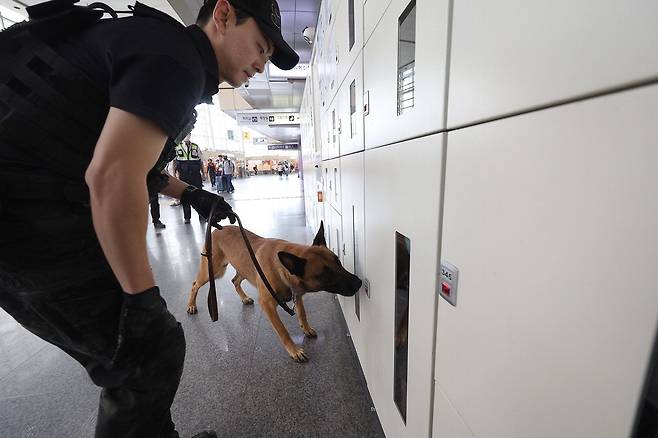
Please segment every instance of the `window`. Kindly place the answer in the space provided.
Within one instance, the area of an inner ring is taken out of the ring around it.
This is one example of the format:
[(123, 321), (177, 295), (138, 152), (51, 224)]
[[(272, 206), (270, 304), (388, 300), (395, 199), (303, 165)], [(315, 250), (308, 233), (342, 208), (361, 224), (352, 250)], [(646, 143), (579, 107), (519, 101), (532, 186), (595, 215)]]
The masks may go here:
[(356, 97), (355, 80), (350, 85), (350, 138), (354, 138), (356, 134)]
[(395, 295), (394, 370), (394, 400), (406, 425), (408, 358), (409, 297), (410, 259), (410, 239), (396, 231), (395, 236)]
[(348, 0), (348, 12), (349, 18), (348, 16), (349, 26), (349, 51), (351, 51), (354, 45), (355, 41), (355, 34), (354, 11), (354, 0)]
[(658, 436), (658, 333), (655, 339), (653, 355), (647, 375), (645, 383), (645, 389), (643, 398), (640, 402), (637, 413), (636, 426), (633, 438), (646, 438)]
[[(354, 273), (357, 277), (361, 278), (361, 270), (359, 265), (358, 250), (358, 244), (356, 236), (355, 217), (355, 207), (353, 204), (352, 209), (352, 231), (353, 253), (353, 259)], [(355, 313), (357, 318), (360, 322), (360, 291), (356, 291), (358, 292), (354, 295), (355, 303)]]
[(227, 136), (228, 140), (234, 140), (234, 131), (232, 130), (227, 130)]
[(332, 143), (335, 144), (336, 142), (336, 112), (334, 108), (332, 111)]
[(399, 18), (398, 38), (397, 103), (397, 112), (399, 116), (411, 110), (414, 106), (415, 61), (416, 7), (415, 0), (413, 0)]

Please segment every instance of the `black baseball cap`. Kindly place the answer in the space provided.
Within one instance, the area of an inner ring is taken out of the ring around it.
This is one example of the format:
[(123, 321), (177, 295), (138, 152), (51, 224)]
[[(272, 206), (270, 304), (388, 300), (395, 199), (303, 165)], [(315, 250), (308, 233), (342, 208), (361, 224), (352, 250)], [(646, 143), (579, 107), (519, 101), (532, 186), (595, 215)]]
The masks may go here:
[(291, 70), (299, 61), (299, 56), (288, 44), (284, 39), (281, 33), (281, 16), (279, 7), (276, 0), (228, 0), (233, 7), (241, 10), (252, 17), (257, 23), (261, 31), (273, 42), (274, 46), (273, 54), (270, 61), (282, 70)]

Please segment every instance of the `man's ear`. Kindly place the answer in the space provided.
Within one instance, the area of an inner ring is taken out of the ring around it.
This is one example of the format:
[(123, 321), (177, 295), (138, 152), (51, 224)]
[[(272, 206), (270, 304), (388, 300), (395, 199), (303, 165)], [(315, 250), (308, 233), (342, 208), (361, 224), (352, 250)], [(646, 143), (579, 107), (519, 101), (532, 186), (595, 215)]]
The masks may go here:
[(217, 27), (218, 32), (223, 35), (226, 33), (227, 25), (232, 7), (227, 0), (218, 0), (213, 11), (213, 19)]
[(315, 246), (325, 246), (326, 248), (326, 242), (324, 234), (324, 229), (323, 222), (322, 220), (318, 231), (313, 241), (312, 245)]
[(298, 257), (288, 252), (281, 251), (277, 253), (277, 254), (280, 261), (289, 272), (294, 275), (301, 277), (304, 275), (306, 263), (306, 259)]

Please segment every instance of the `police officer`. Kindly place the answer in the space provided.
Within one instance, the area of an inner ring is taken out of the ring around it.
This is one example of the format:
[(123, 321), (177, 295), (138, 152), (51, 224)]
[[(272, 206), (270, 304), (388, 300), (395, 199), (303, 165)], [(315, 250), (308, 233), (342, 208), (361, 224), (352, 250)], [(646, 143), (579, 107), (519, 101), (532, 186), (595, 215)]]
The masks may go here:
[[(202, 185), (202, 154), (198, 144), (191, 142), (189, 136), (184, 141), (176, 146), (176, 169), (179, 174), (179, 178), (183, 181), (201, 189)], [(190, 203), (182, 202), (185, 223), (189, 225), (191, 217)], [(199, 216), (202, 220), (206, 219), (202, 216)]]
[[(132, 17), (99, 20), (101, 13), (86, 7), (73, 6), (73, 0), (59, 0), (27, 8), (32, 20), (0, 33), (0, 306), (31, 332), (62, 349), (83, 366), (95, 384), (102, 387), (95, 437), (178, 437), (169, 411), (183, 370), (185, 342), (181, 326), (167, 309), (149, 265), (146, 242), (148, 191), (181, 199), (207, 218), (214, 204), (218, 214), (210, 219), (212, 224), (232, 215), (231, 208), (221, 197), (185, 183), (162, 172), (183, 132), (189, 129), (194, 106), (216, 94), (220, 80), (237, 87), (264, 68), (269, 59), (282, 69), (291, 69), (299, 59), (282, 38), (279, 8), (274, 0), (207, 0), (201, 8), (196, 24), (186, 28), (168, 16), (138, 3)], [(217, 436), (208, 430), (197, 437)], [(33, 154), (43, 158), (37, 162), (30, 159)]]

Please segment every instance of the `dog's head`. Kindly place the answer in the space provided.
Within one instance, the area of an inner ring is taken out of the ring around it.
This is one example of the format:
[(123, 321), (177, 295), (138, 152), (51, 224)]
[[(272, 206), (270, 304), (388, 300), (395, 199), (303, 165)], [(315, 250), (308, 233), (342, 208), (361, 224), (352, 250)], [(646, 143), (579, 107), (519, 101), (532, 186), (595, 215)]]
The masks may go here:
[(354, 296), (361, 287), (362, 281), (343, 267), (339, 259), (326, 245), (323, 223), (322, 222), (311, 246), (305, 248), (299, 256), (283, 251), (278, 252), (278, 257), (282, 264), (292, 275), (292, 287), (294, 291), (309, 292), (325, 291), (345, 296)]

